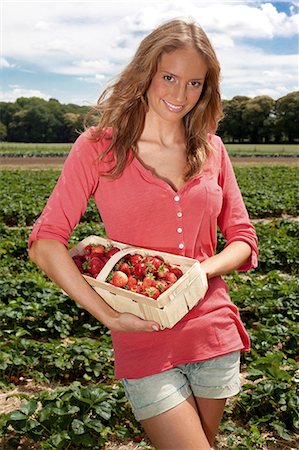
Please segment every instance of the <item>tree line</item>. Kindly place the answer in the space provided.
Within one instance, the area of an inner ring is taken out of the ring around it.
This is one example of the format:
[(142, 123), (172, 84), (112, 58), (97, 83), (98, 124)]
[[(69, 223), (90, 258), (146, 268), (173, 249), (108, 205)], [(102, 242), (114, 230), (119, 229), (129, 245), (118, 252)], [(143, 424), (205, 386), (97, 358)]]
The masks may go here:
[[(223, 100), (224, 117), (221, 121), (217, 132), (225, 142), (248, 143), (293, 143), (299, 141), (299, 91), (288, 94), (276, 100), (265, 95), (252, 98), (244, 96), (236, 96), (229, 100)], [(84, 127), (84, 121), (91, 108), (72, 104), (62, 104), (57, 100), (52, 98), (47, 101), (37, 97), (26, 98), (22, 97), (13, 102), (0, 102), (0, 140), (9, 142), (56, 143), (64, 143), (73, 142)]]

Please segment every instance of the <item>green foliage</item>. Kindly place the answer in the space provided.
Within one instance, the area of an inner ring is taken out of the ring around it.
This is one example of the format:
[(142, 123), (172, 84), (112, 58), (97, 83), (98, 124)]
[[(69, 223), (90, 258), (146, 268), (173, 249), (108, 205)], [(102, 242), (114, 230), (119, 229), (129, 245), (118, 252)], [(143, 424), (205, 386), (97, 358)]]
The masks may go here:
[(279, 271), (273, 271), (264, 276), (257, 274), (243, 275), (235, 274), (227, 279), (230, 289), (230, 294), (233, 301), (239, 308), (242, 318), (249, 332), (252, 343), (252, 349), (250, 354), (246, 355), (246, 363), (250, 362), (273, 350), (284, 352), (289, 357), (295, 358), (298, 352), (299, 330), (299, 282), (297, 277), (281, 275)]
[[(57, 387), (52, 391), (43, 391), (31, 397), (20, 395), (24, 400), (19, 408), (0, 417), (0, 435), (5, 449), (30, 448), (38, 443), (40, 449), (101, 449), (111, 436), (120, 439), (142, 435), (139, 426), (134, 420), (121, 385), (113, 380), (113, 353), (110, 334), (104, 326), (71, 300), (49, 280), (28, 260), (27, 245), (31, 225), (40, 213), (58, 176), (58, 171), (44, 171), (3, 170), (0, 185), (2, 192), (0, 260), (1, 279), (0, 288), (0, 385), (8, 388), (30, 378), (35, 382), (56, 383)], [(233, 302), (237, 305), (252, 342), (252, 351), (242, 356), (243, 371), (246, 375), (246, 381), (239, 396), (227, 409), (221, 428), (226, 433), (227, 445), (233, 450), (245, 450), (264, 449), (268, 439), (281, 439), (286, 443), (298, 429), (298, 361), (299, 319), (298, 244), (299, 222), (279, 218), (256, 223), (260, 253), (258, 269), (245, 274), (237, 272), (226, 277)], [(284, 214), (298, 214), (297, 167), (256, 167), (235, 169), (251, 217), (266, 217)], [(70, 239), (71, 246), (91, 234), (106, 235), (92, 202), (86, 215), (75, 229)], [(225, 242), (220, 238), (219, 251)], [(140, 447), (146, 447), (144, 440)], [(12, 226), (24, 228), (8, 228)]]
[[(60, 173), (59, 171), (50, 169), (40, 171), (28, 170), (4, 170), (0, 171), (0, 188), (2, 197), (1, 200), (2, 206), (0, 212), (0, 222), (11, 227), (16, 226), (31, 226), (41, 213), (47, 200), (51, 193), (56, 183)], [(81, 220), (84, 221), (99, 221), (99, 214), (96, 208), (94, 200), (90, 199), (85, 213)]]
[[(120, 437), (140, 432), (128, 407), (122, 386), (118, 384), (110, 386), (99, 384), (92, 384), (83, 387), (79, 382), (75, 382), (66, 387), (58, 388), (52, 392), (45, 391), (37, 395), (35, 399), (29, 399), (21, 404), (20, 409), (13, 411), (5, 416), (5, 420), (2, 426), (2, 434), (5, 440), (5, 448), (12, 449), (20, 442), (20, 438), (24, 436), (32, 442), (40, 442), (42, 450), (74, 448), (72, 449), (101, 449), (109, 436), (113, 434)], [(127, 417), (125, 427), (122, 423), (123, 417)], [(14, 429), (13, 433), (7, 431), (10, 426)]]
[[(275, 101), (269, 96), (259, 96), (252, 98), (244, 96), (235, 96), (230, 100), (223, 100), (224, 117), (220, 124), (218, 132), (225, 140), (236, 142), (249, 141), (253, 143), (282, 142), (292, 143), (299, 138), (298, 133), (299, 127), (298, 119), (299, 115), (299, 92), (291, 92)], [(11, 142), (73, 142), (77, 135), (84, 127), (84, 119), (90, 108), (71, 104), (62, 104), (55, 99), (45, 100), (37, 97), (27, 98), (22, 97), (13, 102), (0, 102), (1, 114), (1, 121), (5, 127), (2, 133), (3, 137)], [(91, 125), (98, 121), (97, 114), (93, 111), (89, 121)]]
[(64, 338), (74, 334), (81, 336), (92, 330), (99, 335), (104, 332), (104, 327), (84, 310), (78, 306), (67, 296), (53, 285), (48, 287), (40, 286), (36, 280), (16, 278), (18, 279), (0, 280), (0, 316), (2, 324), (0, 334), (0, 336), (8, 336), (17, 332), (21, 335), (29, 335), (35, 339), (54, 338)]
[[(299, 171), (298, 167), (291, 167), (263, 166), (246, 168), (236, 167), (236, 175), (247, 207), (251, 218), (277, 217), (283, 214), (298, 215), (299, 201), (298, 181)], [(43, 170), (39, 171), (29, 170), (1, 170), (0, 189), (2, 194), (0, 216), (0, 222), (9, 226), (31, 226), (40, 214), (59, 176), (59, 170)], [(98, 222), (100, 218), (93, 199), (91, 199), (81, 222)]]
[(266, 356), (258, 358), (248, 366), (248, 378), (254, 381), (245, 384), (238, 399), (234, 414), (240, 414), (249, 424), (253, 424), (261, 428), (265, 428), (265, 424), (269, 427), (273, 427), (281, 438), (288, 440), (292, 437), (291, 431), (299, 431), (299, 402), (298, 387), (299, 367), (295, 360), (288, 358), (281, 352), (275, 352), (267, 353)]
[(258, 166), (256, 167), (236, 167), (235, 171), (240, 188), (242, 192), (245, 203), (251, 218), (278, 217), (283, 214), (298, 215), (299, 209), (299, 194), (298, 185), (299, 167), (285, 166), (281, 167), (275, 166)]
[(1, 119), (6, 129), (6, 137), (9, 142), (29, 142), (33, 143), (46, 142), (73, 142), (78, 135), (78, 131), (83, 129), (84, 118), (89, 108), (72, 104), (64, 105), (55, 99), (44, 100), (36, 97), (28, 98), (20, 97), (15, 103), (3, 102), (0, 103), (1, 113)]

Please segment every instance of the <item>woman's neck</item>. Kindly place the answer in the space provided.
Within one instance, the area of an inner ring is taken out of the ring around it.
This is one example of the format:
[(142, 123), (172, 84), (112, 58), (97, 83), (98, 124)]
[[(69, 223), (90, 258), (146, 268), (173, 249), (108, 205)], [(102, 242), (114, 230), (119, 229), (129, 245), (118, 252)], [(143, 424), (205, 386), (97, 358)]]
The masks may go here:
[(174, 122), (168, 121), (164, 121), (157, 117), (156, 116), (152, 117), (150, 113), (146, 115), (144, 128), (140, 138), (141, 141), (154, 142), (158, 144), (163, 147), (171, 146), (185, 141), (185, 132), (184, 125), (182, 121)]

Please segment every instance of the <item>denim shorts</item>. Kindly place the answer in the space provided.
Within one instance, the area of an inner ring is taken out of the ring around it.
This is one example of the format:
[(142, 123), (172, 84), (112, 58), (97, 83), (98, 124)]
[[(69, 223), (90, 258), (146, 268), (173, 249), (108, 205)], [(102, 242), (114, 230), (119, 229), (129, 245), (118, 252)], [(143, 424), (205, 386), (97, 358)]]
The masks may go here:
[(137, 420), (144, 420), (162, 413), (178, 405), (185, 400), (192, 394), (196, 397), (215, 399), (221, 399), (230, 397), (236, 395), (240, 390), (240, 351), (236, 351), (226, 355), (201, 362), (197, 362), (182, 364), (160, 373), (136, 379), (129, 379), (123, 378), (122, 380), (127, 397), (131, 404), (134, 415)]

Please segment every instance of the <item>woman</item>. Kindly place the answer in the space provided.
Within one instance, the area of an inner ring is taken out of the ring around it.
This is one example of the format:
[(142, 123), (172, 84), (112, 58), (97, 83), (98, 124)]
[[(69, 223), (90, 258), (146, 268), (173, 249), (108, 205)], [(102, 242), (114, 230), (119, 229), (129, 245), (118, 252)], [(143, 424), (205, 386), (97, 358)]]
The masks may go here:
[[(87, 130), (77, 139), (64, 165), (61, 176), (41, 216), (34, 225), (29, 244), (29, 257), (72, 298), (111, 330), (115, 355), (115, 377), (122, 380), (134, 413), (157, 449), (208, 449), (212, 446), (223, 412), (226, 399), (239, 391), (239, 351), (249, 351), (249, 339), (235, 307), (228, 296), (227, 287), (221, 276), (233, 270), (247, 270), (257, 265), (257, 241), (254, 229), (250, 223), (227, 153), (219, 137), (212, 134), (222, 113), (219, 91), (220, 68), (214, 51), (206, 35), (197, 24), (174, 20), (161, 26), (145, 37), (131, 62), (113, 85), (105, 90), (98, 103), (99, 124)], [(109, 238), (136, 246), (155, 249), (199, 259), (209, 281), (209, 288), (204, 299), (171, 329), (160, 330), (156, 322), (143, 320), (133, 315), (113, 311), (83, 279), (67, 251), (68, 238), (84, 212), (90, 196), (94, 196)], [(215, 256), (217, 224), (227, 242), (224, 250)]]

